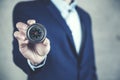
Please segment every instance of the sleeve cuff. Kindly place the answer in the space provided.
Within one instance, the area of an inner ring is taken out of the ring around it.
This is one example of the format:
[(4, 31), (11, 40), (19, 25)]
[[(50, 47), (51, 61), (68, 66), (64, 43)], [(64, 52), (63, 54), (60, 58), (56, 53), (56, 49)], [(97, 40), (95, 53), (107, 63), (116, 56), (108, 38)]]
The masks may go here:
[(39, 64), (36, 66), (35, 66), (31, 64), (29, 59), (27, 59), (27, 62), (30, 67), (34, 72), (36, 70), (34, 69), (40, 68), (45, 65), (47, 57), (47, 55), (44, 60)]

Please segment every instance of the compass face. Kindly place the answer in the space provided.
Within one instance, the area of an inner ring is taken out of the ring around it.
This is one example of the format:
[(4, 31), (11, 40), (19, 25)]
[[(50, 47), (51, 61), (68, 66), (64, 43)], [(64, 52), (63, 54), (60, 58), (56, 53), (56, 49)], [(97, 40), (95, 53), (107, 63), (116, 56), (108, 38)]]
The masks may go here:
[(45, 37), (46, 39), (47, 32), (44, 26), (40, 24), (37, 23), (32, 25), (27, 29), (26, 36), (27, 34), (27, 38), (31, 43), (35, 43), (44, 41)]

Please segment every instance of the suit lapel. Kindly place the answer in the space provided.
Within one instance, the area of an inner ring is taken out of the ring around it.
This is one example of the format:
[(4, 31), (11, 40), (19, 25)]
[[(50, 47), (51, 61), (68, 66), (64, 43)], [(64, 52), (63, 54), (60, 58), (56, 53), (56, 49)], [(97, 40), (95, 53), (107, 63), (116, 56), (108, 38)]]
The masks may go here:
[(61, 26), (61, 29), (62, 27), (64, 31), (65, 31), (68, 38), (70, 45), (71, 43), (72, 50), (74, 54), (75, 57), (80, 60), (82, 59), (82, 57), (84, 49), (86, 37), (86, 30), (85, 26), (84, 17), (85, 17), (82, 10), (77, 7), (76, 8), (77, 12), (78, 12), (81, 23), (82, 35), (82, 42), (81, 47), (79, 53), (81, 55), (78, 56), (76, 51), (73, 39), (71, 31), (65, 21), (62, 17), (58, 9), (54, 6), (52, 2), (50, 2), (48, 6), (48, 9), (52, 15), (58, 22)]
[(64, 29), (67, 34), (67, 35), (71, 34), (71, 32), (66, 23), (65, 22), (65, 21), (62, 17), (58, 9), (51, 3), (50, 3), (48, 7), (49, 10), (52, 15), (58, 22), (59, 24), (60, 22), (61, 27)]
[(52, 2), (50, 2), (48, 6), (48, 9), (52, 15), (58, 22), (61, 26), (62, 29), (63, 27), (63, 29), (66, 33), (66, 34), (71, 45), (73, 50), (72, 51), (76, 54), (75, 46), (73, 40), (72, 34), (71, 31), (65, 21), (62, 17), (58, 9), (54, 6)]
[(82, 41), (79, 53), (80, 55), (79, 54), (78, 59), (79, 63), (82, 59), (82, 58), (84, 51), (85, 43), (87, 35), (86, 31), (85, 20), (86, 20), (85, 16), (83, 12), (83, 10), (82, 10), (78, 7), (76, 7), (77, 12), (78, 12), (81, 23), (82, 35)]

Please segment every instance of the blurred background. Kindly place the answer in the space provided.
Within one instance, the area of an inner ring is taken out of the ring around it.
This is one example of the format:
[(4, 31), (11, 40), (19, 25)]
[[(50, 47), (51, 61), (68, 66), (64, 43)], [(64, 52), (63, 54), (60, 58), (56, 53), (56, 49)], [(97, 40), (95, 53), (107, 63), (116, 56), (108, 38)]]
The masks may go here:
[[(120, 80), (120, 0), (78, 0), (78, 5), (87, 11), (91, 15), (92, 19), (93, 29), (92, 27), (93, 32), (94, 44), (95, 48), (95, 52), (97, 71), (99, 80)], [(0, 80), (25, 80), (27, 79), (27, 75), (21, 70), (17, 67), (14, 64), (12, 58), (12, 33), (13, 29), (12, 20), (12, 14), (14, 6), (20, 1), (26, 1), (24, 0), (0, 0), (0, 55)]]

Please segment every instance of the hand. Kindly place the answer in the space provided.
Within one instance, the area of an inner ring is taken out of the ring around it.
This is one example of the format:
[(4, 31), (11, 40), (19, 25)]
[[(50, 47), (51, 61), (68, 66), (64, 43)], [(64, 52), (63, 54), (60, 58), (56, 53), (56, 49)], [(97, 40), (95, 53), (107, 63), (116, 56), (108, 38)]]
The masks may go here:
[(50, 42), (48, 38), (45, 39), (42, 43), (38, 43), (34, 44), (29, 43), (29, 40), (27, 40), (26, 35), (26, 31), (29, 26), (27, 25), (31, 25), (37, 22), (34, 20), (29, 20), (28, 19), (27, 24), (20, 22), (17, 23), (16, 26), (18, 30), (19, 31), (15, 31), (14, 33), (14, 37), (18, 40), (19, 48), (19, 49), (21, 53), (25, 58), (30, 60), (30, 62), (34, 65), (41, 63), (45, 58), (48, 53), (49, 53), (50, 49)]

